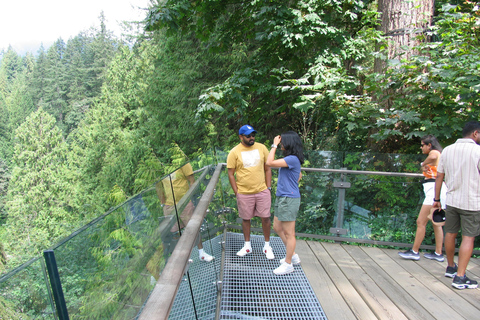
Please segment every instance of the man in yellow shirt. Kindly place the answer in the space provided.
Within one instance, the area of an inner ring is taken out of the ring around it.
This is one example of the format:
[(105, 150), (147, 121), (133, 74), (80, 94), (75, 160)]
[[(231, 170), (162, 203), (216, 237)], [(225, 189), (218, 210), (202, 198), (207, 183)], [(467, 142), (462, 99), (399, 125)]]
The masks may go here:
[(244, 125), (239, 130), (239, 137), (241, 142), (229, 152), (227, 159), (227, 165), (229, 181), (237, 199), (237, 203), (239, 215), (242, 220), (242, 226), (245, 242), (243, 248), (238, 251), (237, 255), (242, 257), (252, 252), (250, 237), (251, 220), (255, 215), (261, 218), (265, 241), (263, 251), (268, 259), (274, 259), (274, 255), (269, 242), (270, 238), (271, 223), (270, 219), (271, 197), (271, 168), (266, 163), (269, 152), (263, 144), (255, 142), (255, 137), (256, 131), (250, 125)]

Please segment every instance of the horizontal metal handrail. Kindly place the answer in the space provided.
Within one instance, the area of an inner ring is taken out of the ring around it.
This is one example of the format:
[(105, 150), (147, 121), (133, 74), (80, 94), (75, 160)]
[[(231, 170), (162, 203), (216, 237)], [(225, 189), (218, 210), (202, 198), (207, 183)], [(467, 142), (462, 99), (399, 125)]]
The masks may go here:
[(219, 179), (223, 165), (217, 165), (208, 185), (193, 213), (192, 217), (185, 228), (173, 252), (163, 270), (157, 283), (145, 305), (139, 317), (140, 320), (161, 319), (167, 319), (174, 302), (178, 289), (188, 264), (189, 259), (194, 246), (209, 205), (214, 193), (216, 185)]
[(413, 173), (392, 172), (372, 171), (351, 170), (345, 169), (337, 169), (315, 168), (306, 168), (302, 167), (301, 170), (307, 172), (317, 172), (338, 173), (364, 175), (376, 175), (385, 176), (408, 177), (412, 177), (416, 178), (419, 177), (423, 178), (424, 176), (423, 174)]

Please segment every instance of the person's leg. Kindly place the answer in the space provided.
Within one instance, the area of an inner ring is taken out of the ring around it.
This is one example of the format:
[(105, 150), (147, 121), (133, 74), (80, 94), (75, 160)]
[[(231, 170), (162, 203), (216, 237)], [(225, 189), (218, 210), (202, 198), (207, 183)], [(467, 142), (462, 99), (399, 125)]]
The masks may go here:
[(251, 224), (250, 220), (247, 220), (243, 219), (242, 222), (242, 229), (244, 237), (245, 242), (249, 242), (250, 240), (250, 236)]
[(444, 243), (448, 266), (453, 267), (454, 267), (455, 263), (454, 264), (455, 244), (455, 240), (457, 236), (457, 233), (452, 233), (446, 232), (445, 237)]
[[(428, 221), (428, 215), (432, 206), (430, 205), (422, 205), (422, 206), (416, 221), (417, 225), (416, 233), (414, 243), (412, 249), (413, 251), (418, 252), (421, 244), (423, 241), (425, 236), (426, 226), (426, 225)], [(442, 253), (440, 252), (442, 251), (438, 252), (436, 253)]]
[(264, 234), (265, 240), (265, 242), (269, 242), (270, 240), (271, 226), (271, 222), (270, 218), (261, 218), (262, 224), (262, 229)]
[(264, 234), (265, 242), (269, 243), (270, 239), (271, 229), (271, 219), (270, 221), (271, 213), (271, 193), (267, 188), (263, 191), (255, 194), (255, 211), (254, 215), (260, 217), (262, 222), (262, 229)]
[(462, 277), (465, 275), (467, 266), (469, 262), (471, 256), (473, 252), (474, 244), (475, 237), (463, 236), (462, 237), (462, 241), (459, 249), (458, 258), (458, 265), (457, 276)]
[(436, 248), (435, 252), (440, 255), (443, 251), (443, 240), (444, 235), (442, 226), (434, 225), (433, 228), (434, 229), (435, 241)]
[(274, 225), (273, 227), (275, 232), (281, 239), (285, 246), (287, 245), (286, 240), (285, 233), (284, 233), (282, 221), (279, 221), (277, 217), (275, 215), (274, 217)]
[(296, 244), (295, 231), (295, 221), (283, 221), (282, 223), (285, 236), (286, 240), (286, 253), (285, 262), (289, 264), (293, 263), (292, 262), (292, 256), (294, 255), (295, 251)]
[(242, 230), (244, 237), (245, 242), (250, 242), (250, 233), (251, 225), (250, 220), (253, 218), (255, 210), (255, 200), (254, 195), (237, 194), (237, 204), (239, 216), (242, 220)]
[(461, 226), (460, 220), (460, 216), (457, 208), (450, 206), (446, 206), (445, 212), (446, 218), (444, 228), (445, 235), (444, 244), (448, 264), (447, 269), (449, 275), (446, 274), (446, 276), (453, 276), (456, 271), (454, 259), (455, 249), (456, 244), (455, 241)]

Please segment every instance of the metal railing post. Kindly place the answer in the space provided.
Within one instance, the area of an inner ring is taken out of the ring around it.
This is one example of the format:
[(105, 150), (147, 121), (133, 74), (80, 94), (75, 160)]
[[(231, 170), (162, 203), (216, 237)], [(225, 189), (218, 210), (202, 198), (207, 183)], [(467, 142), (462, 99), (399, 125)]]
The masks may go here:
[(58, 317), (61, 320), (68, 320), (69, 318), (65, 300), (62, 288), (57, 266), (55, 256), (53, 250), (44, 250), (44, 257), (49, 277), (54, 299)]
[[(348, 230), (343, 228), (344, 211), (345, 203), (345, 189), (350, 188), (351, 184), (349, 182), (345, 182), (345, 172), (341, 172), (340, 181), (334, 182), (334, 187), (338, 189), (338, 203), (336, 227), (330, 229), (330, 232), (335, 234), (338, 236), (347, 234)], [(346, 168), (342, 168), (342, 170), (346, 170)]]

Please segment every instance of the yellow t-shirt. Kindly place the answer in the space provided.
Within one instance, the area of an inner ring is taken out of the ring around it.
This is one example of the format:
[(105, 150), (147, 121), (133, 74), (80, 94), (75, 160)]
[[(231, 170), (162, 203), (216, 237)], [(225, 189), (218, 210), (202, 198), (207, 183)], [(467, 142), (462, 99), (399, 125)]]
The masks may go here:
[(243, 194), (253, 194), (261, 192), (267, 188), (265, 181), (265, 171), (264, 166), (266, 162), (269, 152), (264, 144), (256, 143), (250, 147), (246, 147), (241, 143), (229, 152), (227, 159), (227, 168), (234, 168), (235, 170), (238, 193)]
[[(193, 170), (190, 164), (188, 163), (182, 167), (171, 174), (173, 189), (175, 197), (175, 201), (178, 203), (182, 197), (186, 194), (190, 187), (187, 177), (193, 175)], [(165, 202), (166, 205), (174, 205), (174, 200), (172, 194), (172, 188), (170, 184), (170, 178), (166, 176), (166, 178), (162, 180), (166, 199)]]

